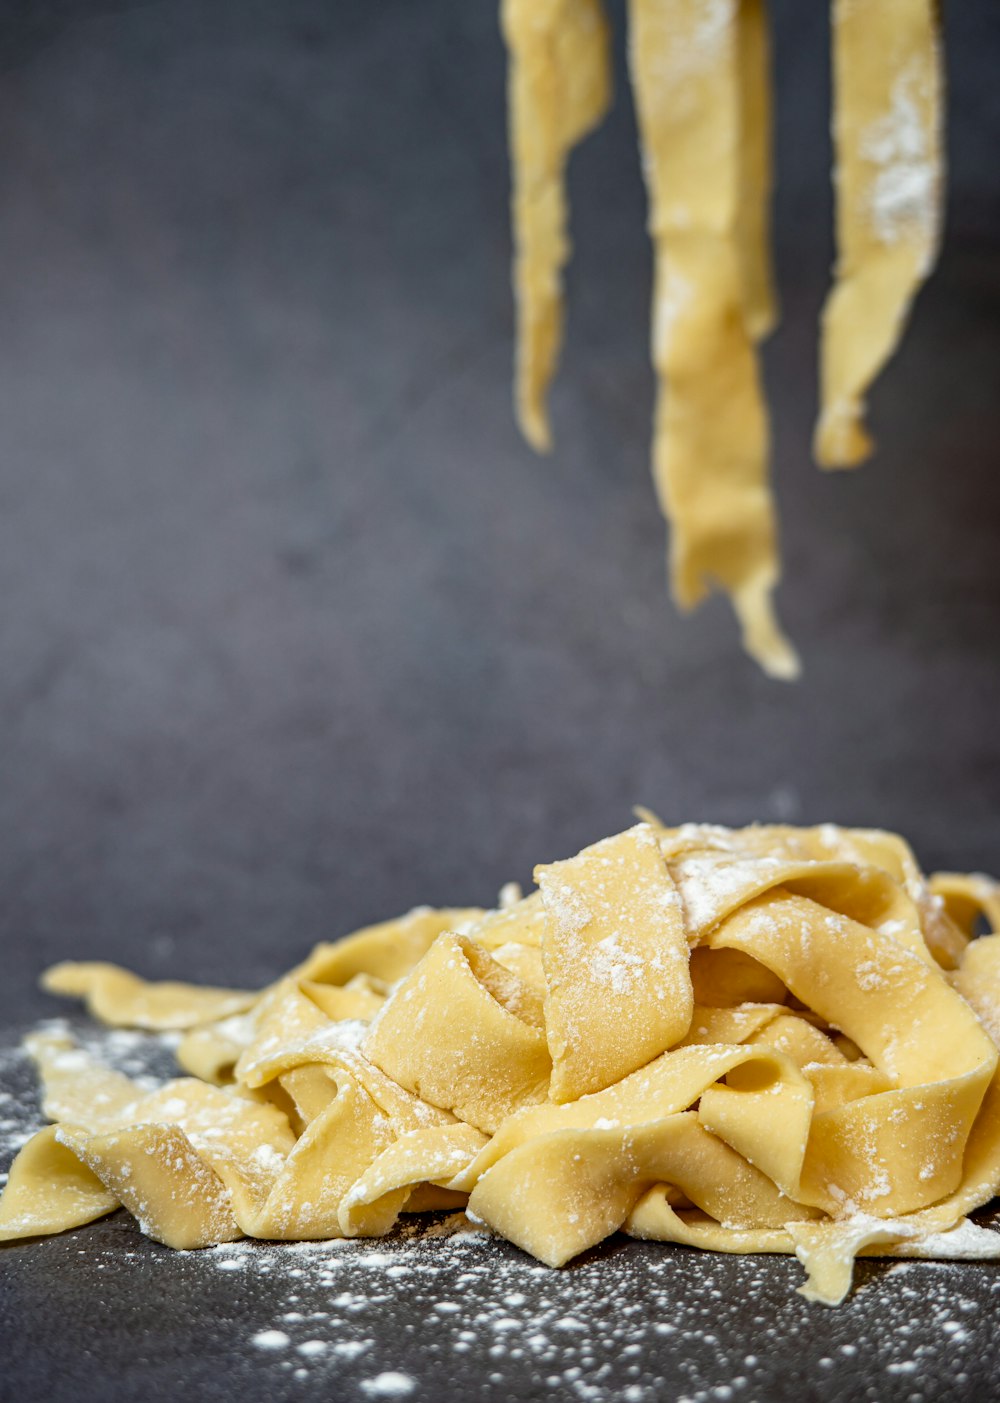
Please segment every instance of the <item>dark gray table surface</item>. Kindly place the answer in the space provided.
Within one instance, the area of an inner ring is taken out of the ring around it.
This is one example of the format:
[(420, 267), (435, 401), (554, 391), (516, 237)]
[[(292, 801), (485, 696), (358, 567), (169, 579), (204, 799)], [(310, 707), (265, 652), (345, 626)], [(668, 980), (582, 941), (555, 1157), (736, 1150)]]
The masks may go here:
[[(508, 406), (511, 347), (503, 59), (490, 0), (238, 0), (0, 4), (0, 1009), (0, 1044), (57, 1006), (36, 991), (37, 972), (57, 958), (114, 958), (152, 976), (263, 984), (319, 940), (418, 903), (490, 902), (501, 883), (627, 823), (637, 801), (673, 819), (845, 821), (903, 829), (929, 867), (1000, 869), (1000, 334), (1000, 88), (994, 81), (1000, 40), (990, 0), (949, 6), (952, 183), (947, 247), (900, 353), (871, 398), (879, 455), (857, 475), (821, 476), (808, 461), (816, 369), (815, 325), (832, 257), (823, 7), (777, 4), (780, 92), (778, 236), (785, 323), (766, 353), (786, 567), (780, 605), (806, 665), (800, 686), (770, 683), (742, 656), (723, 600), (683, 620), (665, 597), (664, 532), (649, 483), (648, 248), (628, 92), (572, 165), (575, 241), (567, 354), (554, 401), (558, 451), (541, 462), (518, 439)], [(605, 1354), (589, 1367), (566, 1345), (555, 1367), (491, 1354), (481, 1330), (464, 1350), (397, 1355), (429, 1397), (577, 1392), (611, 1358), (604, 1394), (666, 1376), (656, 1398), (728, 1385), (740, 1351), (765, 1357), (760, 1315), (786, 1342), (745, 1397), (988, 1397), (998, 1362), (991, 1319), (992, 1268), (866, 1268), (855, 1314), (818, 1313), (790, 1295), (794, 1263), (735, 1263), (675, 1253), (650, 1286), (649, 1248), (621, 1245), (549, 1291), (567, 1314), (571, 1289)], [(0, 1398), (160, 1397), (184, 1384), (195, 1397), (356, 1397), (407, 1327), (416, 1338), (434, 1302), (403, 1289), (365, 1316), (374, 1352), (296, 1378), (244, 1342), (279, 1306), (274, 1278), (176, 1263), (115, 1218), (104, 1227), (0, 1254)], [(718, 1347), (651, 1334), (677, 1303), (717, 1289), (724, 1304)], [(888, 1373), (878, 1314), (930, 1342), (917, 1367)], [(614, 1313), (645, 1299), (638, 1375), (629, 1376)], [(970, 1301), (963, 1351), (943, 1327), (954, 1299)], [(540, 1310), (534, 1287), (517, 1286), (519, 1330)]]

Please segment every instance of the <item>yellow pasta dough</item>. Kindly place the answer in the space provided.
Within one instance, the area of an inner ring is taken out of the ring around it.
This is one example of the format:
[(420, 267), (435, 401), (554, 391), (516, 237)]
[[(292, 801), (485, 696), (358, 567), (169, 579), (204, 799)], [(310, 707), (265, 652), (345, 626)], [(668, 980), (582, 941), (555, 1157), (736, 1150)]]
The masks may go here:
[(149, 985), (106, 966), (63, 966), (45, 981), (86, 997), (107, 1022), (183, 1030), (178, 1057), (191, 1074), (150, 1092), (97, 1062), (61, 1034), (35, 1033), (26, 1044), (40, 1071), (49, 1125), (20, 1150), (0, 1204), (0, 1242), (78, 1227), (123, 1205), (156, 1240), (185, 1249), (247, 1237), (284, 1240), (385, 1235), (403, 1214), (458, 1207), (554, 1268), (615, 1232), (715, 1251), (795, 1254), (807, 1269), (806, 1296), (832, 1304), (847, 1294), (856, 1255), (1000, 1257), (1000, 1234), (965, 1220), (1000, 1188), (1000, 886), (985, 875), (924, 877), (907, 843), (892, 833), (837, 828), (666, 826), (648, 814), (634, 827), (536, 871), (539, 890), (495, 909), (421, 910), (316, 951), (258, 995)]
[(547, 451), (552, 443), (546, 399), (561, 348), (563, 313), (561, 277), (570, 252), (565, 183), (566, 164), (573, 146), (601, 121), (610, 102), (611, 80), (608, 32), (600, 0), (502, 0), (501, 22), (511, 57), (509, 85), (510, 133), (514, 175), (512, 209), (515, 249), (514, 281), (519, 329), (514, 403), (522, 433), (537, 451)]
[(706, 7), (697, 0), (631, 0), (629, 11), (631, 69), (650, 205), (650, 230), (656, 251), (652, 351), (659, 380), (653, 455), (654, 475), (661, 504), (672, 525), (672, 578), (675, 597), (685, 609), (696, 605), (714, 585), (728, 591), (741, 624), (745, 648), (769, 674), (792, 678), (799, 671), (795, 654), (780, 632), (770, 601), (778, 576), (776, 533), (768, 476), (769, 431), (753, 340), (771, 318), (765, 258), (761, 258), (761, 202), (748, 196), (761, 188), (761, 174), (745, 170), (755, 147), (759, 168), (761, 142), (741, 142), (741, 131), (751, 135), (740, 92), (759, 97), (759, 87), (741, 83), (743, 38), (736, 6)]
[[(671, 526), (670, 571), (674, 600), (690, 610), (716, 587), (729, 594), (748, 653), (773, 677), (792, 679), (800, 672), (795, 651), (781, 630), (771, 598), (780, 576), (775, 509), (769, 482), (770, 431), (755, 343), (772, 331), (777, 315), (770, 251), (772, 112), (769, 29), (765, 0), (628, 0), (627, 13), (630, 67), (655, 255), (651, 345), (658, 382), (652, 468), (659, 502)], [(824, 310), (821, 339), (821, 408), (813, 446), (823, 467), (853, 466), (871, 451), (863, 426), (864, 394), (898, 343), (912, 298), (933, 265), (939, 234), (942, 178), (940, 72), (937, 8), (933, 0), (831, 0), (834, 38), (834, 117), (838, 263), (836, 281)], [(562, 341), (561, 271), (569, 255), (564, 171), (570, 148), (600, 121), (608, 104), (608, 33), (597, 0), (501, 0), (502, 25), (510, 56), (509, 85), (517, 327), (515, 397), (522, 433), (538, 451), (552, 446), (545, 400)]]
[(853, 467), (869, 456), (872, 446), (863, 424), (864, 394), (895, 348), (903, 329), (911, 301), (934, 264), (939, 238), (943, 158), (941, 150), (941, 85), (936, 0), (833, 0), (834, 114), (838, 263), (836, 281), (823, 312), (821, 348), (821, 411), (815, 438), (815, 456), (827, 468)]

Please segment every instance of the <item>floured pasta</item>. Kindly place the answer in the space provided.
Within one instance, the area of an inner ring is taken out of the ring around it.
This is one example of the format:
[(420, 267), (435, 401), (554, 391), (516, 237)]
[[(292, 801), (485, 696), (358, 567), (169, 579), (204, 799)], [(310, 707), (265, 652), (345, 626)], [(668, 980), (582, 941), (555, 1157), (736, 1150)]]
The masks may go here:
[(853, 467), (869, 456), (872, 445), (863, 425), (864, 393), (897, 346), (913, 298), (934, 264), (939, 240), (943, 159), (941, 147), (941, 81), (936, 0), (833, 0), (834, 108), (838, 264), (835, 284), (823, 311), (821, 349), (821, 411), (815, 438), (815, 456), (822, 467)]
[(512, 213), (516, 243), (514, 278), (518, 321), (515, 409), (522, 432), (537, 452), (549, 451), (552, 442), (546, 401), (562, 342), (562, 271), (570, 252), (564, 170), (572, 147), (602, 120), (610, 101), (611, 83), (608, 27), (599, 0), (502, 0), (501, 19), (511, 57), (509, 83), (509, 121), (514, 174)]
[(856, 1255), (1000, 1258), (1000, 1234), (966, 1221), (1000, 1187), (1000, 885), (983, 875), (923, 877), (906, 842), (890, 833), (834, 828), (663, 826), (650, 815), (635, 827), (535, 872), (539, 890), (494, 909), (419, 910), (316, 951), (260, 994), (146, 983), (106, 965), (59, 965), (46, 984), (86, 997), (104, 1022), (180, 1030), (179, 1061), (188, 1074), (150, 1092), (93, 1060), (64, 1035), (34, 1033), (26, 1043), (40, 1070), (49, 1125), (20, 1150), (0, 1203), (0, 1242), (59, 1232), (126, 1206), (149, 1236), (180, 1249), (250, 1237), (288, 1240), (385, 1235), (403, 1213), (459, 1208), (554, 1268), (615, 1233), (731, 1253), (794, 1253), (807, 1269), (806, 1296), (833, 1304), (847, 1294)]
[[(671, 582), (676, 603), (689, 610), (715, 587), (727, 592), (740, 623), (745, 648), (770, 675), (788, 680), (798, 675), (798, 658), (776, 619), (772, 598), (780, 573), (774, 505), (769, 483), (770, 433), (756, 347), (777, 321), (768, 235), (772, 178), (770, 55), (766, 0), (628, 0), (629, 56), (655, 256), (651, 345), (658, 382), (652, 469), (661, 508), (671, 524)], [(896, 347), (910, 302), (932, 265), (937, 247), (942, 178), (938, 29), (935, 0), (833, 0), (838, 269), (821, 325), (821, 409), (813, 450), (826, 468), (861, 462), (871, 448), (862, 425), (864, 393)], [(510, 112), (517, 323), (515, 397), (519, 422), (527, 440), (540, 451), (552, 446), (546, 401), (562, 341), (561, 270), (568, 256), (565, 175), (570, 150), (602, 119), (609, 95), (607, 29), (598, 0), (502, 0), (503, 29), (510, 55)]]
[(695, 606), (715, 583), (727, 590), (742, 628), (745, 648), (769, 674), (787, 679), (798, 675), (797, 658), (778, 627), (770, 597), (779, 576), (773, 502), (768, 485), (769, 430), (754, 342), (770, 325), (771, 300), (761, 204), (766, 197), (759, 170), (763, 154), (760, 70), (766, 57), (760, 7), (745, 7), (758, 26), (739, 26), (739, 11), (707, 8), (698, 0), (631, 0), (629, 9), (631, 70), (650, 205), (650, 229), (656, 252), (652, 350), (659, 381), (652, 466), (661, 505), (672, 524), (672, 575), (674, 596), (685, 609)]

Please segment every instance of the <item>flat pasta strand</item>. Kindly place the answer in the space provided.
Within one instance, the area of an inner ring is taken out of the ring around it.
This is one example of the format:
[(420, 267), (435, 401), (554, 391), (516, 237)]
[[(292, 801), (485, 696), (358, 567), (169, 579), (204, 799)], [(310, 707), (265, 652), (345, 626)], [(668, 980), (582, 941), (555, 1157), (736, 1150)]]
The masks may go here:
[(627, 832), (597, 844), (570, 860), (535, 869), (547, 918), (542, 952), (545, 979), (544, 1026), (553, 1065), (549, 1092), (553, 1101), (570, 1101), (613, 1084), (677, 1042), (688, 1031), (693, 1003), (687, 943), (680, 900), (651, 827), (642, 823)]
[(814, 441), (816, 461), (825, 468), (852, 468), (866, 459), (874, 446), (864, 427), (864, 395), (897, 346), (914, 296), (933, 267), (940, 238), (943, 173), (941, 134), (942, 81), (936, 0), (833, 0), (834, 117), (837, 260), (836, 280), (823, 312), (821, 332), (821, 410)]
[(744, 92), (756, 93), (760, 85), (742, 81), (740, 55), (744, 45), (735, 2), (706, 7), (695, 0), (630, 0), (630, 64), (650, 206), (650, 231), (656, 251), (652, 351), (659, 382), (652, 466), (660, 503), (671, 524), (671, 576), (674, 596), (681, 607), (691, 609), (716, 585), (727, 591), (739, 620), (745, 648), (770, 675), (790, 680), (799, 674), (797, 657), (778, 625), (771, 597), (779, 575), (774, 507), (768, 484), (769, 432), (750, 323), (760, 329), (767, 321), (767, 287), (759, 255), (741, 256), (743, 227), (760, 223), (760, 204), (745, 197), (740, 119)]
[(547, 401), (563, 338), (562, 271), (570, 256), (565, 178), (570, 150), (601, 122), (612, 98), (608, 26), (599, 0), (502, 0), (501, 23), (509, 54), (509, 100), (513, 187), (514, 282), (517, 318), (515, 409), (521, 432), (537, 452), (550, 451), (552, 440)]
[(92, 1015), (111, 1026), (130, 1027), (153, 1031), (187, 1029), (211, 1020), (229, 1017), (243, 1012), (253, 1004), (256, 995), (242, 991), (201, 987), (175, 982), (149, 982), (112, 964), (96, 962), (84, 963), (64, 962), (49, 969), (43, 979), (43, 987), (52, 994), (84, 998)]
[(737, 55), (740, 101), (739, 127), (741, 140), (738, 227), (745, 315), (748, 332), (757, 340), (767, 337), (778, 321), (778, 309), (771, 255), (770, 211), (773, 182), (773, 137), (771, 56), (768, 16), (765, 0), (739, 0), (737, 15)]

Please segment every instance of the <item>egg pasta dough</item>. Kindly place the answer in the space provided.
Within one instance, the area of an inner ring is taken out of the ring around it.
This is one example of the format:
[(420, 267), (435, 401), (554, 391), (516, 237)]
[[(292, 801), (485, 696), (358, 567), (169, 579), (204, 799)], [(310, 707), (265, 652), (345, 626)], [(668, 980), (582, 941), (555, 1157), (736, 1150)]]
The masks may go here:
[[(671, 526), (671, 577), (674, 599), (690, 610), (714, 587), (727, 592), (741, 626), (745, 648), (770, 675), (790, 680), (799, 674), (797, 655), (778, 624), (771, 597), (780, 575), (775, 510), (769, 483), (769, 424), (756, 347), (776, 322), (769, 226), (772, 179), (772, 85), (766, 0), (627, 0), (629, 62), (655, 258), (651, 346), (658, 383), (652, 471), (661, 507)], [(863, 421), (865, 393), (896, 347), (915, 294), (933, 266), (939, 240), (943, 171), (939, 24), (935, 0), (831, 0), (837, 268), (820, 326), (821, 402), (814, 443), (816, 461), (828, 468), (855, 466), (872, 451)], [(501, 0), (502, 28), (508, 45), (515, 295), (517, 318), (515, 407), (524, 436), (540, 452), (552, 447), (547, 398), (563, 337), (562, 271), (569, 256), (566, 171), (570, 150), (603, 119), (610, 97), (608, 29), (598, 0)]]
[(36, 1032), (26, 1043), (40, 1070), (49, 1125), (20, 1150), (0, 1202), (0, 1242), (76, 1228), (123, 1205), (153, 1239), (186, 1250), (247, 1237), (284, 1240), (383, 1236), (403, 1214), (459, 1208), (554, 1268), (617, 1232), (719, 1252), (796, 1254), (806, 1269), (805, 1295), (832, 1304), (847, 1294), (855, 1256), (1000, 1257), (1000, 1233), (973, 1225), (965, 1215), (991, 1201), (1000, 1184), (1000, 886), (984, 876), (922, 875), (906, 842), (891, 833), (833, 828), (665, 826), (650, 815), (628, 830), (536, 870), (537, 890), (492, 909), (422, 909), (314, 950), (304, 962), (260, 993), (148, 983), (106, 964), (60, 964), (44, 976), (47, 989), (81, 997), (108, 1024), (179, 1032), (182, 1076), (151, 1092), (95, 1061), (64, 1035)]

